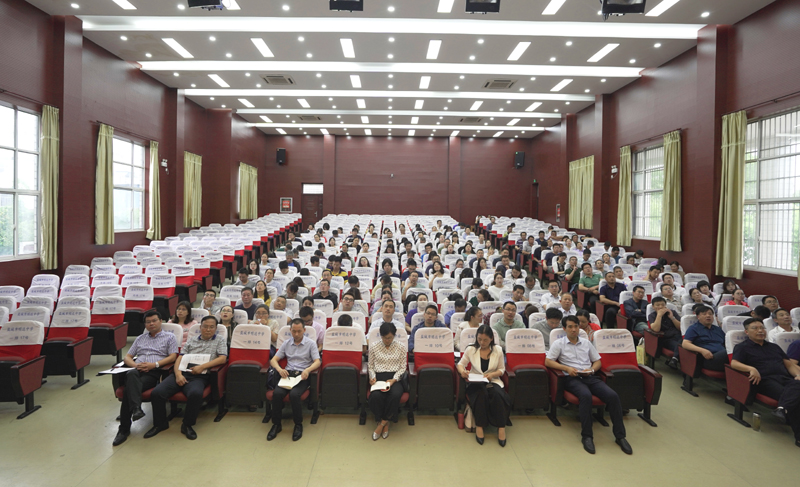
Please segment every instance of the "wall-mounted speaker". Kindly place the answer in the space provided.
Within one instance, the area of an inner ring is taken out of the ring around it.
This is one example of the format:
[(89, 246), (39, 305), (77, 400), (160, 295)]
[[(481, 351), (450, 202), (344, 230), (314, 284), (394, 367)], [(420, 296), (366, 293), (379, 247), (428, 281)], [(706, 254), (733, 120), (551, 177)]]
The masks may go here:
[(525, 154), (524, 152), (515, 152), (514, 164), (517, 169), (519, 169), (523, 167), (524, 166)]
[(276, 161), (278, 165), (285, 165), (287, 161), (287, 157), (286, 150), (285, 148), (278, 148), (276, 154)]

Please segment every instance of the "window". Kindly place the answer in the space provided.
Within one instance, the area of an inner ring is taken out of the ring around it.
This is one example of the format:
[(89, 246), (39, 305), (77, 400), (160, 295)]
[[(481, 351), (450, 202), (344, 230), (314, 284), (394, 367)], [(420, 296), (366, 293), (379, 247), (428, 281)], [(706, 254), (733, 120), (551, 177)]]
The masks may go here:
[(800, 249), (800, 111), (793, 111), (748, 123), (745, 153), (745, 200), (744, 204), (743, 251), (744, 265), (752, 268), (773, 271), (796, 271)]
[(35, 257), (39, 251), (39, 216), (40, 186), (39, 161), (40, 128), (39, 115), (21, 110), (15, 107), (0, 105), (0, 259), (11, 259), (19, 257)]
[(145, 170), (145, 151), (143, 146), (123, 139), (114, 138), (113, 142), (114, 226), (116, 232), (127, 231), (144, 230), (144, 208)]
[(632, 195), (633, 237), (646, 238), (659, 239), (661, 230), (662, 199), (664, 180), (664, 146), (657, 146), (633, 153), (632, 164)]

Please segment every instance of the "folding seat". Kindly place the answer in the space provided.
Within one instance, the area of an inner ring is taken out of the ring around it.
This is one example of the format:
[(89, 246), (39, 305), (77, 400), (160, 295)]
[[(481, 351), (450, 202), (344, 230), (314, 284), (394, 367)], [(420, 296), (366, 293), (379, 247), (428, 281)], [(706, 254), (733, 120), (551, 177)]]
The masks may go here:
[(368, 326), (366, 315), (365, 315), (359, 311), (338, 311), (332, 314), (331, 321), (332, 326), (338, 326), (338, 320), (341, 315), (348, 315), (352, 317), (353, 325), (358, 326), (366, 333)]
[(191, 263), (192, 260), (199, 258), (201, 258), (201, 254), (199, 251), (193, 250), (184, 250), (181, 255), (181, 256), (184, 260), (187, 263)]
[(173, 267), (181, 265), (186, 265), (185, 260), (181, 257), (177, 256), (164, 258), (162, 254), (162, 259), (167, 267), (171, 270)]
[(356, 267), (352, 269), (351, 275), (358, 277), (360, 283), (362, 281), (369, 283), (370, 287), (374, 285), (374, 269), (365, 267)]
[(225, 269), (226, 275), (233, 277), (234, 275), (234, 271), (238, 270), (239, 266), (234, 269), (235, 261), (235, 251), (233, 247), (229, 245), (221, 245), (216, 249), (223, 254), (223, 268)]
[(93, 277), (91, 281), (91, 290), (93, 295), (97, 287), (106, 286), (110, 286), (119, 285), (120, 281), (119, 276), (115, 274), (100, 274)]
[(479, 303), (479, 307), (484, 314), (490, 313), (494, 313), (498, 307), (502, 307), (502, 303), (499, 301), (484, 301)]
[(513, 329), (508, 331), (505, 341), (506, 345), (506, 372), (508, 379), (508, 393), (512, 399), (512, 410), (546, 409), (549, 407), (549, 380), (546, 367), (544, 365), (546, 354), (543, 337), (538, 330), (526, 329)]
[[(193, 338), (201, 336), (200, 323), (195, 323), (197, 324), (192, 325), (189, 329), (184, 331), (186, 338), (187, 342)], [(216, 334), (220, 336), (223, 340), (227, 341), (228, 333), (228, 329), (223, 324), (217, 324)], [(237, 321), (237, 323), (248, 324), (245, 322)]]
[(46, 358), (44, 372), (44, 377), (51, 376), (68, 375), (72, 377), (77, 377), (77, 382), (71, 389), (76, 389), (90, 381), (84, 379), (84, 369), (91, 361), (93, 338), (89, 336), (90, 322), (90, 311), (86, 308), (59, 308), (54, 314), (47, 334), (47, 338), (43, 344), (41, 352)]
[(153, 290), (153, 305), (162, 317), (174, 316), (177, 306), (179, 298), (175, 293), (176, 283), (176, 279), (174, 275), (165, 273), (166, 274), (156, 274), (149, 278), (149, 283)]
[[(724, 371), (715, 371), (707, 369), (701, 367), (698, 360), (699, 354), (685, 349), (681, 347), (679, 351), (680, 370), (684, 378), (681, 389), (693, 396), (698, 397), (697, 393), (693, 391), (693, 381), (702, 375), (713, 379), (724, 380), (726, 376)], [(693, 315), (681, 317), (681, 334), (684, 335), (690, 326), (697, 322), (697, 318)], [(728, 350), (729, 361), (732, 354), (733, 346), (737, 343), (733, 343)], [(718, 326), (716, 322), (711, 326)]]
[(24, 289), (20, 286), (0, 286), (0, 298), (5, 297), (13, 299), (14, 303), (14, 310), (9, 309), (12, 314), (24, 297), (25, 295)]
[(89, 277), (91, 270), (89, 266), (81, 265), (69, 265), (65, 270), (64, 276), (73, 275), (84, 275)]
[(315, 311), (318, 310), (323, 312), (326, 320), (322, 323), (327, 323), (327, 327), (330, 327), (331, 323), (331, 317), (333, 316), (334, 310), (333, 303), (326, 299), (315, 299), (314, 302)]
[(200, 286), (203, 291), (213, 288), (213, 277), (210, 273), (211, 267), (211, 259), (200, 257), (199, 256), (191, 259), (189, 262), (194, 268), (194, 283)]
[(155, 266), (159, 266), (163, 265), (162, 260), (158, 257), (153, 256), (151, 257), (144, 257), (138, 262), (145, 271), (148, 267)]
[[(292, 339), (290, 325), (284, 326), (286, 327), (281, 327), (277, 334), (278, 336), (276, 342), (276, 349), (280, 347), (284, 341)], [(305, 326), (304, 335), (312, 340), (316, 342), (316, 330), (311, 326)]]
[(115, 251), (112, 258), (115, 263), (118, 259), (123, 258), (130, 258), (135, 256), (133, 251)]
[[(455, 302), (453, 301), (444, 301), (440, 306), (440, 311), (442, 315), (446, 316), (448, 312), (456, 310), (455, 309)], [(451, 317), (451, 321), (452, 323), (452, 319)]]
[(19, 415), (16, 419), (22, 419), (41, 408), (34, 403), (34, 392), (41, 387), (45, 361), (45, 357), (41, 355), (41, 350), (45, 332), (43, 323), (32, 321), (17, 321), (4, 324), (0, 330), (0, 402), (15, 402), (19, 404), (25, 404), (25, 412)]
[(120, 296), (105, 296), (96, 298), (91, 309), (91, 318), (89, 332), (89, 336), (93, 338), (92, 349), (92, 355), (115, 355), (118, 361), (122, 360), (121, 351), (126, 345), (129, 326), (124, 320), (125, 316), (125, 300)]
[(131, 275), (144, 275), (142, 266), (135, 264), (126, 264), (118, 267), (118, 275), (122, 276)]
[(109, 296), (117, 296), (122, 297), (122, 287), (119, 285), (115, 285), (111, 284), (109, 285), (100, 285), (95, 288), (92, 293), (92, 301), (93, 301), (100, 297)]
[(96, 257), (92, 259), (90, 266), (93, 270), (97, 266), (114, 266), (114, 261), (112, 257)]
[(718, 321), (723, 321), (726, 317), (731, 316), (736, 316), (742, 313), (748, 313), (752, 310), (746, 306), (740, 305), (723, 305), (718, 307), (717, 312), (717, 317)]
[(458, 395), (458, 377), (456, 373), (453, 351), (453, 333), (447, 328), (427, 328), (416, 330), (415, 337), (414, 364), (409, 364), (411, 383), (410, 402), (415, 410), (447, 409), (453, 412)]
[(97, 265), (92, 267), (91, 277), (93, 278), (100, 275), (110, 275), (117, 276), (117, 270), (114, 265)]
[(210, 250), (204, 253), (204, 257), (209, 260), (209, 273), (212, 277), (212, 286), (221, 286), (225, 280), (226, 276), (223, 253), (219, 251)]
[(118, 269), (124, 266), (129, 265), (138, 265), (138, 262), (136, 258), (132, 257), (122, 257), (114, 260), (114, 264)]
[[(726, 381), (726, 392), (733, 402), (734, 408), (734, 413), (727, 413), (730, 418), (746, 427), (752, 426), (743, 419), (743, 413), (747, 406), (757, 402), (771, 409), (776, 409), (778, 406), (778, 401), (768, 396), (756, 393), (753, 389), (747, 373), (741, 372), (732, 368), (730, 364), (725, 364), (724, 377)], [(734, 346), (748, 339), (744, 329), (726, 332), (726, 346), (731, 356)], [(788, 333), (786, 335), (800, 335), (800, 334)]]
[(188, 301), (192, 303), (196, 302), (198, 287), (194, 282), (195, 276), (195, 268), (191, 265), (174, 265), (171, 270), (171, 274), (176, 278), (176, 290), (180, 301)]
[[(231, 306), (236, 306), (236, 304), (241, 298), (241, 292), (244, 286), (238, 285), (227, 285), (222, 288), (219, 294), (219, 298), (224, 298), (228, 301)], [(287, 306), (288, 309), (288, 303)]]
[(626, 287), (631, 290), (636, 286), (641, 286), (644, 288), (647, 299), (649, 301), (654, 291), (653, 285), (650, 281), (633, 279), (629, 285)]
[(317, 385), (314, 412), (310, 423), (315, 424), (319, 415), (319, 409), (325, 410), (328, 406), (345, 408), (350, 407), (357, 409), (366, 403), (366, 386), (368, 382), (365, 369), (362, 378), (362, 369), (366, 365), (362, 363), (363, 343), (366, 335), (360, 327), (334, 327), (326, 330), (323, 342), (322, 363), (317, 372)]
[[(423, 323), (424, 319), (424, 312), (416, 312), (412, 317), (410, 325), (413, 330), (419, 324)], [(443, 323), (445, 322), (444, 317), (440, 312), (437, 316), (437, 320)]]
[(47, 333), (47, 328), (49, 327), (51, 314), (48, 308), (40, 306), (32, 306), (30, 307), (18, 308), (14, 313), (12, 319), (11, 317), (10, 322), (25, 321), (34, 321), (43, 323), (45, 327), (45, 333)]
[(209, 314), (208, 310), (203, 309), (199, 308), (192, 308), (191, 313), (192, 320), (196, 321), (198, 323), (202, 322), (201, 321), (203, 317), (209, 316)]
[[(737, 316), (727, 316), (722, 319), (722, 329), (726, 334), (730, 331), (744, 331), (744, 321), (750, 318), (749, 317)], [(767, 326), (765, 322), (765, 327)], [(769, 331), (769, 328), (766, 329)]]
[(26, 296), (20, 304), (19, 308), (28, 307), (46, 307), (52, 316), (54, 309), (54, 301), (52, 298), (45, 296), (40, 297), (32, 296)]
[[(166, 264), (167, 259), (180, 259), (177, 251), (173, 251), (171, 247), (165, 247), (159, 251), (158, 255), (162, 260)], [(182, 260), (174, 261), (175, 262), (182, 262)]]
[(80, 296), (72, 296), (70, 297), (63, 297), (58, 301), (57, 308), (68, 307), (77, 307), (82, 308), (91, 309), (90, 299), (88, 297)]
[(68, 275), (65, 275), (61, 283), (60, 288), (62, 289), (67, 286), (71, 285), (88, 286), (90, 285), (90, 279), (88, 275), (80, 274), (72, 274)]
[[(463, 352), (466, 347), (470, 344), (474, 344), (476, 339), (477, 332), (477, 328), (467, 327), (460, 332), (460, 345), (461, 351), (459, 354)], [(493, 327), (492, 329), (495, 343), (499, 343), (499, 336), (497, 331)], [(498, 319), (489, 320), (493, 323), (492, 324), (500, 320)], [(502, 319), (502, 313), (496, 316)], [(494, 314), (491, 318), (495, 318)]]
[(133, 274), (122, 276), (121, 284), (123, 296), (126, 296), (127, 290), (130, 286), (139, 285), (148, 285), (148, 281), (147, 277), (143, 274)]
[(31, 287), (36, 286), (44, 286), (55, 287), (57, 290), (60, 286), (61, 279), (57, 275), (51, 274), (38, 274), (33, 277), (31, 283)]
[(8, 322), (10, 317), (9, 315), (9, 311), (7, 307), (0, 305), (0, 328)]
[(154, 295), (153, 286), (146, 285), (133, 285), (129, 287), (125, 297), (125, 320), (129, 325), (128, 333), (132, 336), (137, 336), (144, 332), (144, 314), (154, 309), (153, 305)]
[(221, 420), (231, 406), (238, 406), (263, 405), (266, 393), (267, 372), (269, 368), (271, 333), (270, 329), (261, 325), (242, 324), (237, 326), (233, 331), (229, 356), (227, 363), (222, 373), (224, 388), (223, 397), (219, 404), (219, 413), (215, 419), (215, 423)]
[(68, 286), (63, 286), (60, 292), (60, 299), (72, 297), (82, 297), (91, 298), (92, 294), (91, 289), (88, 285), (66, 285)]

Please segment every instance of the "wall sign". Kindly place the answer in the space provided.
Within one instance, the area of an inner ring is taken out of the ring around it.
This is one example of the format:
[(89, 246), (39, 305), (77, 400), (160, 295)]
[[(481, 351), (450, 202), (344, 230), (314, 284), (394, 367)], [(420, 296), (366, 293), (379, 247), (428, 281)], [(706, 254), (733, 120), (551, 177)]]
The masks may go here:
[(560, 222), (560, 204), (557, 204), (556, 207), (556, 222)]
[(283, 213), (292, 213), (292, 198), (290, 197), (281, 197), (280, 200), (280, 212)]

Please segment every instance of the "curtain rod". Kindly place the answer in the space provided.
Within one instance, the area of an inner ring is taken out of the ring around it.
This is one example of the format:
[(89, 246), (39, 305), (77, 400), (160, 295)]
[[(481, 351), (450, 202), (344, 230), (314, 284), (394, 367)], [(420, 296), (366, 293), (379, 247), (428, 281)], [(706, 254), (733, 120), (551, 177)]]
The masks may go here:
[(38, 100), (7, 90), (0, 88), (0, 94), (8, 94), (15, 97), (28, 101), (41, 105), (47, 105), (47, 104)]
[(94, 123), (101, 124), (110, 126), (114, 128), (115, 132), (120, 132), (124, 134), (131, 135), (135, 137), (149, 141), (154, 141), (158, 142), (158, 139), (153, 137), (141, 135), (134, 132), (119, 128), (111, 124), (108, 124), (104, 122), (98, 120)]
[(682, 131), (682, 128), (677, 128), (679, 129), (672, 130), (659, 135), (658, 135), (648, 138), (629, 144), (627, 145), (631, 146), (634, 146), (638, 144), (646, 142), (660, 138), (669, 133), (676, 131)]
[(743, 110), (745, 111), (764, 106), (768, 105), (772, 103), (777, 103), (786, 99), (794, 97), (800, 95), (800, 91), (796, 91), (791, 93), (777, 97), (773, 99), (758, 103), (733, 112), (730, 112), (725, 115), (728, 115)]

